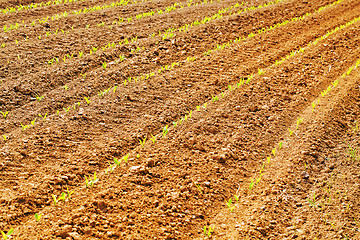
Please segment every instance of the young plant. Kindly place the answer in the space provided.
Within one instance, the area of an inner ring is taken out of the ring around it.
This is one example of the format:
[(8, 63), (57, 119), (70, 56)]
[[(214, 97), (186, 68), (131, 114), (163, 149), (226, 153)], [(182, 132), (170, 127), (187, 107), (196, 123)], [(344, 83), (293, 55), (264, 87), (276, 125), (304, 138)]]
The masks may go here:
[(314, 192), (313, 199), (314, 200), (308, 199), (307, 200), (311, 205), (312, 206), (315, 208), (316, 208), (316, 196)]
[(6, 234), (2, 231), (1, 232), (3, 239), (6, 240), (10, 237), (14, 230), (12, 227)]
[(42, 118), (45, 123), (45, 121), (47, 116), (47, 113), (43, 116), (40, 114), (37, 115)]
[(204, 234), (205, 236), (208, 235), (206, 236), (211, 237), (212, 232), (214, 231), (214, 227), (209, 226), (209, 227), (208, 231), (205, 225), (204, 228)]
[(68, 90), (68, 86), (66, 84), (64, 87), (65, 90)]
[(90, 187), (88, 186), (92, 187), (96, 182), (98, 182), (99, 179), (97, 179), (96, 174), (96, 172), (94, 172), (94, 175), (93, 180), (90, 175), (88, 180), (86, 176), (85, 175), (86, 184), (86, 188)]
[(4, 139), (5, 142), (7, 140), (7, 136), (6, 135), (2, 135)]
[(147, 136), (146, 135), (143, 141), (139, 140), (142, 147), (144, 148), (144, 147), (146, 140)]
[(163, 129), (163, 137), (165, 137), (168, 132), (168, 125), (166, 125)]
[(23, 125), (20, 121), (21, 126), (24, 132), (26, 129), (27, 127), (28, 129), (28, 125)]
[(3, 116), (5, 120), (9, 112), (7, 110), (5, 113), (1, 111), (0, 112)]
[(85, 99), (87, 104), (89, 104), (91, 101), (86, 97), (83, 98)]
[(35, 97), (38, 102), (40, 102), (44, 97), (45, 96), (41, 96), (41, 97), (36, 94)]
[(67, 199), (70, 200), (71, 196), (74, 192), (75, 191), (69, 191), (68, 186), (67, 189), (67, 193), (66, 191), (67, 197)]
[(55, 195), (53, 194), (52, 194), (54, 205), (55, 206), (56, 206), (58, 201)]
[(33, 127), (37, 118), (35, 118), (32, 122), (31, 120), (31, 124)]
[(43, 214), (39, 214), (35, 213), (35, 218), (37, 222), (39, 222), (42, 215)]
[(102, 66), (104, 69), (105, 70), (106, 70), (107, 64), (105, 61), (102, 65)]
[(226, 204), (228, 207), (231, 213), (234, 209), (235, 207), (236, 206), (232, 206), (232, 199), (230, 198), (226, 203)]
[(151, 133), (151, 140), (154, 144), (156, 140), (156, 136), (153, 136)]

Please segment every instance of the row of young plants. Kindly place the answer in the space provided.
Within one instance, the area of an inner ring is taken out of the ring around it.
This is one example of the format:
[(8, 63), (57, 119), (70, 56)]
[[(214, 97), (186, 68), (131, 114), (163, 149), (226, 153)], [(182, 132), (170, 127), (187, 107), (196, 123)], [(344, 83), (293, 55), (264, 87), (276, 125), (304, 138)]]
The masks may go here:
[(23, 5), (21, 4), (14, 7), (8, 7), (1, 9), (0, 8), (0, 13), (6, 14), (11, 13), (19, 12), (21, 11), (33, 9), (47, 6), (64, 4), (68, 3), (83, 2), (88, 0), (51, 0), (49, 1), (43, 1), (39, 3), (32, 3), (28, 5)]
[(109, 4), (107, 4), (91, 7), (85, 7), (81, 9), (77, 10), (74, 10), (70, 12), (65, 11), (63, 12), (50, 17), (48, 16), (41, 19), (37, 19), (30, 22), (29, 25), (25, 24), (24, 21), (22, 23), (18, 23), (10, 24), (10, 26), (4, 25), (3, 29), (5, 33), (6, 32), (14, 30), (20, 30), (18, 29), (34, 26), (38, 24), (42, 24), (46, 23), (50, 20), (55, 21), (73, 14), (73, 15), (77, 15), (89, 13), (96, 11), (100, 11), (105, 9), (118, 7), (121, 6), (131, 5), (133, 4), (146, 2), (149, 0), (138, 0), (140, 1), (132, 0), (134, 1), (126, 0), (121, 0), (119, 1), (113, 2)]
[[(128, 84), (135, 83), (142, 80), (147, 80), (151, 77), (156, 75), (157, 73), (160, 74), (173, 69), (176, 67), (180, 67), (183, 63), (195, 61), (197, 59), (194, 57), (187, 57), (185, 61), (174, 62), (168, 65), (162, 66), (158, 70), (154, 72), (150, 72), (146, 74), (142, 74), (138, 76), (134, 77), (129, 77), (123, 81), (124, 86), (127, 86)], [(248, 35), (247, 38), (253, 38), (256, 34), (260, 34), (266, 31), (274, 29), (277, 27), (282, 26), (290, 22), (287, 20), (280, 24), (275, 24), (273, 28), (266, 28), (267, 30), (262, 31), (259, 33), (253, 33)], [(115, 87), (110, 87), (99, 92), (98, 97), (102, 97), (112, 89), (115, 94), (116, 88), (119, 86), (113, 86)], [(245, 40), (245, 37), (240, 37), (230, 41), (222, 46), (230, 46), (230, 44), (234, 44), (241, 40)], [(35, 124), (36, 118), (28, 125), (24, 125), (21, 123), (22, 130), (26, 130), (30, 126)], [(66, 113), (70, 111), (70, 109), (76, 109), (76, 106), (82, 104), (79, 102), (71, 107), (63, 108)], [(243, 84), (244, 82), (247, 83), (254, 77), (251, 75), (247, 78), (247, 82), (243, 78), (238, 84), (238, 86)], [(106, 70), (107, 64), (105, 61), (102, 65), (103, 69)], [(90, 98), (85, 97), (86, 102), (88, 105), (91, 101)], [(265, 72), (261, 69), (258, 70), (259, 75), (261, 75)], [(122, 56), (114, 62), (120, 61), (119, 62), (125, 58)], [(286, 60), (287, 59), (295, 54), (292, 53), (286, 56)], [(300, 17), (292, 21), (302, 20), (304, 18)], [(43, 96), (37, 98), (38, 102), (42, 100)], [(334, 3), (327, 6), (327, 7), (334, 6)], [(96, 52), (97, 48), (94, 48), (92, 50)], [(214, 97), (214, 101), (218, 99), (218, 97)], [(58, 116), (60, 111), (59, 110), (56, 113)], [(338, 0), (337, 3), (338, 3), (344, 0)], [(86, 73), (85, 75), (81, 74), (86, 79)], [(230, 90), (234, 87), (229, 86)], [(307, 16), (311, 15), (311, 13), (305, 15)], [(297, 52), (303, 51), (302, 49)], [(137, 41), (134, 38), (133, 41)], [(218, 49), (224, 49), (224, 47)], [(66, 85), (64, 89), (67, 89)], [(4, 140), (6, 137), (4, 134)], [(321, 8), (324, 9), (324, 7)], [(319, 11), (314, 11), (317, 12)]]

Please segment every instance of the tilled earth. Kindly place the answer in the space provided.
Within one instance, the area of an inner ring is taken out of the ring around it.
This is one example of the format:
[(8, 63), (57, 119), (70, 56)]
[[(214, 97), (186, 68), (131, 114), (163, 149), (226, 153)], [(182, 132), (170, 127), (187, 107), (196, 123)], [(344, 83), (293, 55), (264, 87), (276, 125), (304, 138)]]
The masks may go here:
[[(6, 233), (13, 227), (12, 239), (360, 239), (359, 186), (359, 168), (360, 70), (360, 0), (306, 0), (192, 1), (97, 1), (85, 0), (53, 3), (31, 9), (5, 13), (0, 11), (0, 114), (0, 229)], [(0, 1), (0, 9), (30, 4), (34, 1)]]

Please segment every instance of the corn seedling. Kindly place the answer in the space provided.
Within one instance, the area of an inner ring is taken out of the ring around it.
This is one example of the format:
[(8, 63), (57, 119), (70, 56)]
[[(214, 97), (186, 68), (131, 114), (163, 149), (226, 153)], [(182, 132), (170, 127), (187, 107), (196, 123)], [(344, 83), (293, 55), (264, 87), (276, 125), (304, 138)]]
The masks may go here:
[(86, 97), (83, 98), (85, 99), (87, 104), (89, 104), (91, 101)]
[(80, 72), (80, 74), (85, 80), (86, 76), (86, 72), (85, 74), (81, 74)]
[(214, 227), (209, 226), (209, 227), (208, 231), (205, 225), (204, 227), (204, 235), (210, 237), (213, 231), (214, 231)]
[(97, 179), (96, 174), (96, 172), (94, 172), (94, 175), (93, 180), (90, 175), (88, 180), (86, 176), (85, 175), (86, 187), (87, 189), (90, 185), (91, 188), (96, 182), (98, 182), (99, 179)]
[(64, 87), (65, 90), (68, 90), (68, 86), (66, 84)]
[(70, 107), (66, 108), (63, 108), (63, 110), (67, 113), (70, 109)]
[(313, 199), (313, 200), (307, 198), (307, 200), (311, 205), (312, 207), (316, 208), (316, 196), (314, 192)]
[(165, 137), (168, 132), (168, 125), (166, 125), (163, 129), (163, 137)]
[(142, 147), (144, 148), (144, 147), (146, 140), (147, 136), (146, 135), (143, 141), (139, 140)]
[(58, 201), (58, 200), (54, 194), (52, 194), (53, 202), (54, 202), (54, 206), (56, 206)]
[(6, 234), (2, 231), (1, 232), (3, 239), (6, 240), (10, 237), (14, 230), (12, 227)]
[(263, 75), (265, 72), (266, 71), (262, 69), (258, 69), (258, 73), (259, 75)]
[(20, 121), (21, 126), (24, 132), (26, 129), (26, 128), (30, 127), (27, 125), (23, 125)]
[(31, 120), (31, 124), (33, 127), (37, 118), (35, 118), (32, 122)]
[(105, 61), (102, 65), (102, 66), (104, 69), (105, 71), (107, 66), (106, 62)]
[(1, 111), (0, 112), (3, 116), (5, 120), (9, 112), (7, 110), (5, 113)]
[(151, 133), (151, 140), (154, 144), (156, 140), (156, 136), (153, 136)]
[(41, 97), (36, 94), (35, 97), (38, 102), (40, 102), (44, 97), (45, 96), (41, 96)]
[(236, 206), (232, 206), (232, 199), (230, 198), (226, 203), (226, 204), (228, 207), (231, 213), (234, 209), (235, 207)]
[(239, 196), (235, 195), (234, 196), (234, 197), (237, 203), (238, 203), (239, 199)]
[(348, 144), (348, 149), (347, 153), (350, 155), (350, 159), (351, 157), (354, 163), (356, 161), (358, 157), (357, 154), (357, 150), (356, 148), (352, 148), (348, 143), (347, 146)]
[(35, 213), (35, 218), (37, 222), (39, 222), (42, 215), (43, 214), (39, 214)]
[(293, 131), (289, 128), (288, 127), (289, 132), (289, 136), (291, 136), (294, 131)]
[(47, 116), (47, 113), (43, 116), (40, 114), (37, 115), (42, 118), (45, 123), (45, 121)]
[(279, 151), (281, 148), (283, 143), (281, 141), (279, 144)]

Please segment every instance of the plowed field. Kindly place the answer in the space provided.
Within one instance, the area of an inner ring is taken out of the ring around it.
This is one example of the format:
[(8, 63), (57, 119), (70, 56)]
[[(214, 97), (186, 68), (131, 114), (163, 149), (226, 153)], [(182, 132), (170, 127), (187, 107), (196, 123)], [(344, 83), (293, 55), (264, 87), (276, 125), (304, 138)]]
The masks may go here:
[(155, 0), (127, 1), (63, 0), (46, 2), (26, 0), (0, 1), (0, 228), (3, 239), (272, 239), (360, 239), (360, 128), (360, 0), (251, 0), (240, 2), (232, 0)]

